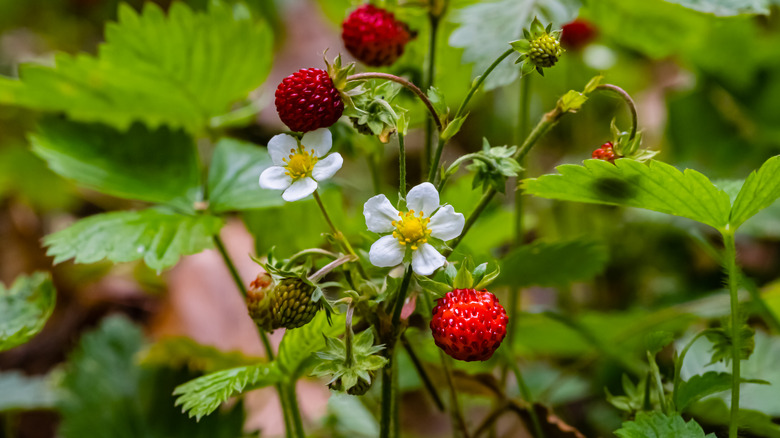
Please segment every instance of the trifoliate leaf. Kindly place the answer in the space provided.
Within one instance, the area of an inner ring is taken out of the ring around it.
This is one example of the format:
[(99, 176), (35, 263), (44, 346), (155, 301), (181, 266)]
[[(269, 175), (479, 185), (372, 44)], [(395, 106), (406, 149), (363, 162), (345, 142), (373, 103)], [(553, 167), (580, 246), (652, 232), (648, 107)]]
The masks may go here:
[(769, 206), (780, 197), (780, 156), (774, 156), (765, 162), (758, 170), (751, 173), (746, 180), (735, 200), (731, 212), (729, 224), (735, 229), (741, 225), (748, 219)]
[(555, 242), (536, 242), (529, 245), (525, 245), (509, 253), (500, 263), (502, 274), (497, 280), (497, 284), (523, 287), (532, 285), (547, 286), (566, 285), (576, 281), (587, 280), (603, 270), (608, 259), (607, 248), (603, 243), (591, 240), (578, 239), (574, 240)]
[(28, 276), (19, 276), (9, 290), (0, 282), (0, 351), (4, 351), (25, 343), (40, 332), (54, 309), (56, 297), (56, 293), (49, 274), (44, 272), (38, 272)]
[(284, 374), (286, 379), (294, 381), (303, 374), (304, 368), (314, 352), (321, 350), (327, 345), (323, 337), (336, 337), (345, 332), (344, 315), (333, 318), (330, 325), (324, 312), (319, 312), (311, 322), (302, 327), (286, 331), (279, 347), (279, 352), (277, 360), (280, 369)]
[(166, 17), (161, 7), (148, 1), (140, 14), (127, 5), (119, 5), (118, 22), (106, 26), (104, 44), (99, 47), (98, 56), (57, 54), (54, 67), (26, 64), (19, 69), (20, 80), (0, 78), (0, 103), (47, 111), (64, 112), (71, 118), (80, 121), (105, 123), (125, 130), (133, 121), (141, 121), (152, 127), (164, 124), (198, 132), (208, 125), (211, 118), (227, 112), (232, 102), (245, 98), (250, 91), (262, 84), (270, 69), (272, 54), (272, 34), (267, 25), (254, 21), (245, 6), (212, 1), (208, 13), (194, 12), (184, 2), (173, 2)]
[(54, 407), (57, 399), (57, 395), (54, 384), (48, 376), (41, 377), (37, 376), (29, 377), (17, 371), (0, 373), (0, 392), (3, 396), (0, 399), (0, 412), (8, 411), (29, 410), (48, 409)]
[(215, 411), (220, 405), (231, 397), (246, 391), (276, 384), (282, 380), (283, 376), (275, 362), (233, 368), (211, 373), (188, 382), (177, 387), (173, 394), (179, 396), (174, 405), (181, 406), (183, 411), (188, 412), (189, 416), (199, 419)]
[(159, 271), (175, 265), (181, 256), (197, 253), (205, 249), (213, 247), (213, 236), (217, 234), (223, 223), (222, 219), (207, 215), (187, 216), (160, 209), (148, 209), (139, 211), (123, 211), (100, 214), (83, 219), (65, 229), (45, 237), (44, 244), (48, 249), (47, 254), (54, 257), (54, 264), (73, 258), (76, 263), (92, 263), (105, 259), (117, 263), (142, 259), (151, 268)]
[(557, 167), (559, 174), (544, 175), (538, 178), (523, 180), (523, 187), (528, 194), (546, 198), (580, 202), (636, 207), (684, 217), (721, 229), (728, 224), (730, 204), (728, 195), (716, 187), (702, 174), (690, 169), (681, 172), (672, 166), (658, 161), (650, 161), (648, 165), (628, 159), (618, 159), (614, 164), (600, 160), (586, 160), (583, 166), (577, 165), (562, 165)]
[[(474, 63), (472, 76), (480, 75), (505, 51), (509, 48), (509, 43), (523, 37), (523, 28), (529, 26), (533, 18), (537, 16), (546, 22), (553, 22), (557, 26), (574, 19), (582, 3), (578, 0), (532, 0), (526, 1), (502, 0), (471, 5), (454, 12), (454, 20), (461, 24), (451, 35), (449, 40), (450, 46), (464, 48), (462, 62), (467, 63)], [(484, 86), (487, 91), (513, 82), (520, 75), (520, 67), (513, 65), (514, 57), (509, 55), (486, 79)]]
[(223, 139), (216, 146), (210, 167), (208, 182), (208, 200), (210, 210), (217, 213), (235, 210), (247, 210), (282, 205), (283, 201), (278, 192), (261, 188), (258, 183), (259, 177), (263, 170), (272, 165), (270, 158), (266, 150), (255, 145), (231, 139)]
[(655, 412), (641, 412), (637, 415), (635, 420), (623, 423), (622, 428), (614, 433), (621, 438), (667, 438), (671, 437), (680, 438), (716, 438), (715, 434), (709, 434), (705, 435), (703, 430), (700, 425), (693, 420), (686, 422), (680, 415), (669, 416), (657, 411)]
[(184, 132), (163, 127), (153, 131), (139, 124), (132, 125), (127, 132), (120, 132), (106, 125), (77, 123), (57, 118), (51, 117), (44, 120), (30, 139), (34, 152), (44, 159), (52, 170), (64, 177), (71, 179), (85, 187), (114, 196), (156, 203), (168, 203), (183, 211), (193, 211), (193, 203), (199, 199), (200, 173), (194, 141)]

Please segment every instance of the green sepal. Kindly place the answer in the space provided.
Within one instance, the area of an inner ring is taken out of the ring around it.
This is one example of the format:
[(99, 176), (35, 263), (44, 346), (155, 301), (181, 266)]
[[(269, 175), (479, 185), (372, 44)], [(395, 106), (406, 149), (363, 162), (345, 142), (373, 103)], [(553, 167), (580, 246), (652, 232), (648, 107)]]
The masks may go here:
[[(537, 38), (546, 34), (549, 33), (549, 30), (546, 30), (545, 27), (538, 18), (539, 17), (534, 17), (534, 18), (530, 26), (530, 33), (533, 38)], [(551, 25), (546, 29), (551, 29)]]
[(622, 374), (622, 386), (624, 395), (616, 396), (612, 394), (606, 387), (605, 390), (607, 402), (622, 411), (633, 414), (642, 410), (645, 404), (646, 398), (648, 391), (648, 376), (645, 375), (635, 384), (627, 374)]
[(384, 345), (374, 345), (374, 335), (370, 328), (354, 336), (352, 343), (352, 359), (351, 364), (347, 364), (347, 347), (344, 340), (323, 335), (325, 340), (325, 349), (316, 353), (315, 366), (310, 375), (318, 377), (330, 376), (332, 378), (327, 384), (340, 383), (333, 388), (340, 391), (348, 391), (359, 383), (359, 379), (371, 384), (371, 373), (385, 366), (387, 359), (377, 354), (384, 349)]
[(469, 114), (468, 113), (453, 120), (448, 122), (446, 126), (440, 136), (442, 140), (448, 140), (455, 136), (460, 130), (462, 126)]
[(470, 258), (466, 258), (460, 265), (455, 278), (453, 282), (453, 289), (471, 289), (474, 284), (474, 276), (472, 275), (473, 263)]
[[(722, 360), (728, 365), (733, 358), (732, 343), (733, 345), (732, 328), (730, 318), (726, 318), (720, 328), (710, 329), (705, 333), (705, 337), (712, 343), (712, 354), (710, 363), (707, 365), (713, 364)], [(743, 319), (740, 324), (739, 333), (740, 339), (739, 343), (740, 347), (739, 360), (747, 360), (753, 353), (755, 346), (755, 330), (746, 323)]]
[(421, 276), (416, 275), (415, 277), (418, 283), (423, 289), (431, 294), (435, 298), (439, 298), (448, 292), (452, 291), (452, 287), (450, 284), (434, 280), (427, 277)]

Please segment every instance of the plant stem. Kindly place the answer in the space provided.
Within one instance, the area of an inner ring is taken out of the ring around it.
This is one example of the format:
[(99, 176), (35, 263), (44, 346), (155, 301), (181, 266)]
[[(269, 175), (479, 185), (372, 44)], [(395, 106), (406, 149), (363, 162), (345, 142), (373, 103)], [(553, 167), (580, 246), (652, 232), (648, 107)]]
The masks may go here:
[(635, 103), (631, 97), (626, 91), (619, 87), (615, 85), (611, 84), (601, 84), (596, 87), (597, 90), (607, 90), (612, 92), (616, 94), (622, 98), (626, 103), (630, 111), (632, 120), (632, 124), (630, 134), (630, 139), (634, 139), (637, 131), (637, 112)]
[(503, 60), (514, 52), (514, 49), (510, 48), (499, 56), (478, 78), (473, 84), (457, 111), (453, 119), (457, 118), (463, 115), (465, 109), (472, 97), (492, 72)]
[(293, 426), (294, 434), (295, 438), (305, 438), (305, 433), (300, 412), (298, 405), (295, 386), (295, 381), (288, 383), (283, 383), (284, 390), (288, 399), (287, 407), (289, 411), (289, 415)]
[(359, 273), (365, 278), (369, 278), (359, 261), (359, 258), (344, 234), (335, 226), (326, 209), (317, 190), (314, 190), (313, 195), (326, 221), (335, 237), (341, 242), (346, 252), (356, 258), (356, 263)]
[[(439, 17), (433, 14), (429, 13), (429, 43), (427, 57), (427, 61), (423, 86), (424, 90), (428, 90), (434, 85), (436, 58), (436, 47), (439, 21)], [(425, 169), (431, 161), (431, 157), (433, 137), (433, 130), (432, 119), (427, 119), (425, 126), (425, 144), (423, 158), (423, 164), (422, 169)]]
[(386, 342), (386, 347), (385, 352), (389, 361), (382, 370), (382, 399), (380, 429), (380, 438), (387, 438), (391, 436), (391, 428), (393, 435), (397, 435), (398, 431), (396, 427), (391, 427), (391, 422), (398, 425), (398, 420), (395, 418), (398, 414), (395, 401), (397, 395), (394, 390), (395, 344), (398, 336), (397, 331), (403, 307), (411, 279), (412, 271), (411, 264), (407, 268), (394, 304), (391, 322), (391, 335)]
[(381, 193), (381, 184), (379, 172), (379, 167), (374, 155), (370, 153), (366, 155), (366, 160), (369, 167), (370, 172), (372, 180), (373, 191), (375, 195)]
[(353, 347), (352, 345), (354, 334), (352, 327), (352, 323), (354, 310), (354, 307), (352, 303), (350, 303), (347, 310), (346, 314), (345, 323), (345, 340), (344, 338), (345, 346), (345, 365), (347, 368), (352, 367), (354, 363), (353, 352)]
[(725, 250), (725, 254), (724, 259), (730, 295), (731, 309), (732, 365), (732, 380), (731, 405), (729, 431), (729, 438), (737, 438), (738, 430), (738, 423), (740, 388), (741, 378), (740, 374), (741, 358), (741, 347), (738, 288), (739, 274), (736, 263), (736, 252), (734, 232), (730, 230), (722, 231)]
[(538, 417), (534, 408), (534, 398), (524, 379), (520, 368), (511, 356), (506, 356), (505, 358), (507, 363), (512, 370), (517, 382), (520, 393), (523, 398), (529, 405), (529, 414), (532, 422), (532, 426), (534, 430), (534, 434), (536, 438), (544, 438), (544, 434)]
[(486, 432), (495, 426), (496, 421), (507, 411), (511, 408), (509, 406), (507, 403), (503, 403), (494, 409), (483, 421), (477, 428), (472, 436), (474, 438), (478, 438)]
[(449, 389), (451, 407), (450, 412), (454, 423), (457, 424), (460, 429), (460, 435), (458, 434), (458, 430), (453, 427), (454, 437), (462, 436), (466, 438), (470, 438), (467, 426), (462, 414), (452, 373), (452, 369), (449, 357), (439, 348), (439, 354)]
[(446, 140), (439, 137), (436, 150), (433, 159), (430, 163), (428, 178), (428, 182), (435, 184), (435, 181), (438, 174), (440, 159), (441, 161), (441, 157)]
[(695, 335), (685, 346), (677, 358), (675, 363), (673, 387), (672, 400), (676, 411), (679, 412), (681, 408), (676, 404), (678, 403), (677, 399), (679, 388), (681, 384), (681, 369), (688, 351), (699, 338), (707, 333), (709, 331), (705, 330)]
[[(544, 115), (531, 132), (518, 150), (513, 156), (514, 160), (522, 161), (531, 149), (545, 133), (555, 126), (564, 113), (557, 108)], [(495, 189), (491, 187), (484, 193), (479, 202), (467, 219), (462, 232), (450, 245), (450, 249), (443, 251), (444, 257), (449, 256), (460, 243), (496, 193)]]
[[(280, 384), (275, 385), (282, 409), (286, 430), (286, 436), (292, 436), (291, 426), (295, 427), (294, 420), (295, 413), (298, 412), (297, 400), (288, 398), (284, 384)], [(244, 298), (248, 295), (247, 289), (242, 280), (219, 235), (213, 235), (214, 242), (230, 272), (235, 284)], [(271, 345), (267, 335), (263, 330), (258, 328), (258, 333), (264, 348), (268, 361), (273, 361), (275, 356)], [(299, 437), (304, 437), (302, 426)], [(292, 401), (293, 405), (289, 405)], [(296, 414), (300, 417), (300, 413)]]
[(401, 132), (397, 132), (397, 137), (399, 149), (399, 191), (402, 197), (406, 197), (407, 190), (406, 189), (407, 184), (406, 177), (406, 157), (404, 140), (404, 136)]
[(292, 255), (283, 266), (283, 269), (287, 269), (291, 266), (293, 261), (308, 255), (323, 255), (334, 259), (338, 259), (339, 255), (335, 253), (325, 250), (318, 248), (312, 248), (300, 251)]
[(405, 334), (401, 334), (400, 339), (401, 343), (407, 352), (426, 389), (431, 396), (438, 410), (443, 412), (445, 409), (444, 405), (433, 383), (418, 356), (414, 351)]
[(411, 82), (398, 76), (386, 73), (374, 72), (367, 72), (365, 73), (357, 73), (346, 78), (348, 82), (367, 79), (383, 79), (395, 82), (400, 84), (411, 91), (421, 100), (428, 110), (436, 125), (439, 132), (443, 129), (441, 121), (432, 104), (424, 92)]

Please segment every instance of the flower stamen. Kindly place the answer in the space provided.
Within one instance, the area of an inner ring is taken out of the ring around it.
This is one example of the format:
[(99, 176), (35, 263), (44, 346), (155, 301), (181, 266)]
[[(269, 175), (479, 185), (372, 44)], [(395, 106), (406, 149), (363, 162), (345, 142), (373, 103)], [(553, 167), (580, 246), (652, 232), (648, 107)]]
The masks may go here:
[(298, 150), (294, 149), (290, 149), (290, 155), (282, 160), (285, 162), (285, 174), (296, 180), (307, 177), (311, 177), (312, 171), (318, 159), (313, 150), (307, 151), (302, 147)]
[(390, 223), (397, 229), (392, 232), (393, 237), (397, 239), (401, 245), (408, 245), (413, 250), (417, 250), (420, 245), (426, 243), (431, 233), (427, 226), (431, 219), (424, 217), (424, 214), (421, 210), (417, 216), (413, 210), (403, 213), (399, 211), (398, 215), (400, 219)]

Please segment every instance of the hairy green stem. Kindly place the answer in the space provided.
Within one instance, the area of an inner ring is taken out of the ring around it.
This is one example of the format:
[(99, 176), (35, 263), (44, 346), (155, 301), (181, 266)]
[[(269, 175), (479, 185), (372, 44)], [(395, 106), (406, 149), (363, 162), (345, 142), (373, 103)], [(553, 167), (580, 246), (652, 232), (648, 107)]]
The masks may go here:
[(436, 150), (433, 159), (430, 164), (428, 178), (428, 182), (435, 184), (435, 181), (438, 174), (439, 165), (443, 151), (444, 146), (447, 142), (439, 136)]
[(346, 78), (348, 82), (361, 80), (374, 79), (383, 79), (398, 83), (414, 93), (423, 103), (426, 107), (430, 114), (439, 131), (443, 130), (442, 123), (431, 102), (423, 91), (411, 82), (401, 77), (387, 73), (373, 72), (367, 72), (365, 73), (357, 73)]
[(407, 184), (406, 177), (406, 154), (405, 149), (404, 136), (401, 132), (397, 132), (397, 137), (399, 149), (399, 191), (402, 197), (406, 197), (407, 190), (406, 189)]
[(736, 263), (736, 251), (734, 233), (730, 229), (722, 232), (725, 251), (724, 259), (726, 272), (728, 279), (728, 286), (730, 295), (731, 309), (732, 365), (732, 379), (731, 402), (729, 433), (729, 438), (737, 438), (738, 430), (738, 420), (740, 396), (740, 388), (741, 378), (740, 374), (741, 360), (741, 349), (740, 328), (739, 305), (738, 291), (739, 273)]
[(359, 258), (346, 237), (334, 224), (329, 215), (325, 207), (317, 190), (314, 190), (313, 195), (325, 219), (336, 239), (340, 241), (345, 251), (349, 254), (355, 257), (356, 261), (355, 263), (360, 274), (365, 278), (369, 278), (359, 261)]
[[(428, 90), (434, 85), (436, 57), (436, 47), (439, 21), (439, 17), (429, 13), (429, 42), (425, 75), (423, 83), (423, 89)], [(425, 169), (431, 162), (431, 157), (433, 137), (433, 128), (432, 119), (427, 119), (425, 126), (425, 142), (423, 158), (423, 166), (420, 168)]]
[(401, 343), (407, 352), (412, 362), (426, 389), (431, 396), (438, 410), (443, 412), (445, 408), (443, 403), (430, 377), (424, 367), (422, 363), (404, 334), (401, 334), (400, 339)]
[(631, 114), (631, 124), (630, 139), (634, 139), (636, 135), (637, 131), (637, 111), (635, 103), (631, 97), (626, 91), (619, 87), (615, 85), (611, 84), (601, 84), (596, 87), (597, 90), (605, 90), (610, 91), (616, 94), (623, 99), (626, 103), (628, 107)]

